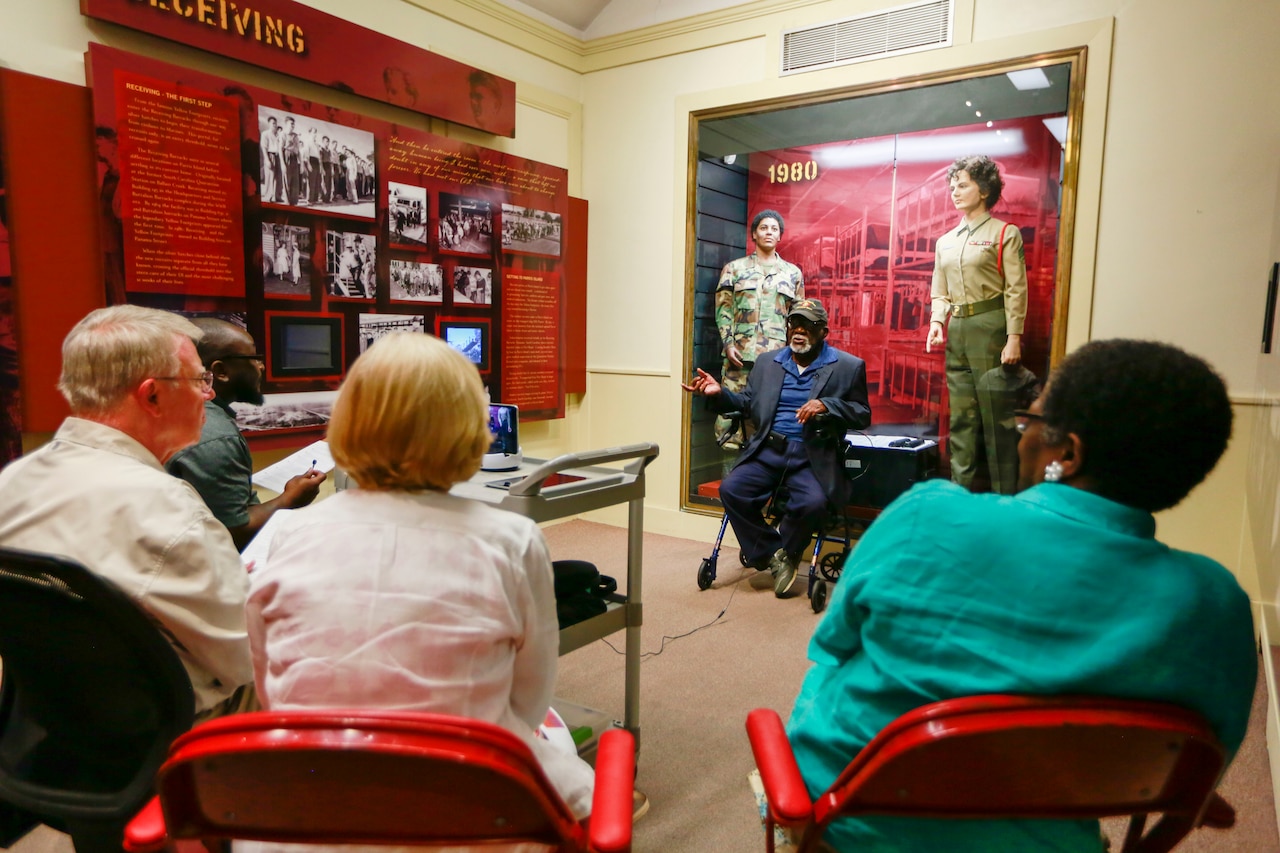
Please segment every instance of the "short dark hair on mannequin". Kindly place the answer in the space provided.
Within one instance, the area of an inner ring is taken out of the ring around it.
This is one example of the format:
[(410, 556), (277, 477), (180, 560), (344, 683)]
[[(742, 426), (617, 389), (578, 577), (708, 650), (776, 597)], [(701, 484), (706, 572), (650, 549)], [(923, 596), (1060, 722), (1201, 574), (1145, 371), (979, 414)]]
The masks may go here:
[(997, 164), (986, 155), (968, 155), (957, 159), (949, 168), (947, 174), (948, 183), (961, 170), (966, 171), (971, 179), (977, 184), (984, 197), (987, 210), (992, 210), (1002, 196), (1003, 184)]
[(750, 233), (754, 236), (755, 232), (762, 221), (766, 218), (773, 218), (778, 223), (780, 236), (785, 232), (785, 224), (782, 215), (776, 211), (771, 209), (766, 209), (756, 214), (751, 221)]
[(1233, 414), (1225, 383), (1207, 362), (1174, 346), (1150, 341), (1114, 339), (1091, 342), (1069, 355), (1051, 376), (1043, 406), (1046, 442), (1057, 443), (1073, 432), (1081, 438), (1084, 458), (1081, 474), (1091, 477), (1096, 493), (1123, 504), (1152, 512), (1175, 506), (1213, 469), (1225, 450), (1231, 435)]

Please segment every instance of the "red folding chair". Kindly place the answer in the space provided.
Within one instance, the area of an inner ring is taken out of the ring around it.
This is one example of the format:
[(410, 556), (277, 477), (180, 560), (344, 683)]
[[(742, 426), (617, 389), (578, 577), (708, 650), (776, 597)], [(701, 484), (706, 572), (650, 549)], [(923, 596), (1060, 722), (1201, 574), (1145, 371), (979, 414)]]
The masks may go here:
[[(798, 831), (798, 853), (814, 850), (827, 826), (839, 816), (888, 815), (927, 818), (1037, 818), (1080, 819), (1132, 815), (1121, 853), (1166, 853), (1197, 826), (1230, 827), (1235, 821), (1232, 807), (1213, 793), (1224, 767), (1223, 748), (1200, 716), (1184, 708), (1158, 703), (1091, 697), (1032, 697), (992, 695), (947, 700), (921, 707), (899, 717), (859, 752), (827, 791), (811, 802), (778, 713), (758, 708), (748, 715), (747, 730), (767, 798), (766, 849), (773, 853), (775, 824)], [(1145, 817), (1158, 812), (1163, 816), (1144, 837)]]
[(490, 723), (445, 715), (389, 711), (328, 709), (250, 713), (217, 719), (201, 725), (176, 740), (157, 776), (157, 797), (127, 826), (125, 849), (147, 853), (179, 839), (237, 839), (324, 844), (459, 845), (490, 843), (539, 843), (558, 853), (626, 853), (631, 845), (635, 740), (624, 730), (611, 730), (602, 735), (597, 755), (595, 790), (589, 828), (579, 823), (551, 785), (527, 745), (513, 733)]

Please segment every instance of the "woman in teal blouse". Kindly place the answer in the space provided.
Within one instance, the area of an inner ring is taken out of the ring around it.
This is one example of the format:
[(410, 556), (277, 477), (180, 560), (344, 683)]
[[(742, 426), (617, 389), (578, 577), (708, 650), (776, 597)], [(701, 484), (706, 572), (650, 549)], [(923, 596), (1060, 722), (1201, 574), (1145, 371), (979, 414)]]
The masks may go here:
[[(1169, 548), (1156, 540), (1153, 513), (1176, 504), (1214, 468), (1230, 437), (1232, 412), (1224, 383), (1204, 361), (1165, 344), (1115, 340), (1089, 343), (1064, 361), (1032, 408), (1019, 414), (1019, 495), (975, 495), (942, 480), (920, 484), (891, 505), (860, 540), (809, 647), (812, 662), (787, 728), (811, 795), (827, 788), (855, 753), (890, 721), (916, 707), (946, 698), (987, 693), (1042, 694), (1080, 693), (1168, 701), (1204, 714), (1231, 754), (1244, 737), (1255, 684), (1257, 659), (1249, 598), (1226, 568), (1206, 557)], [(825, 837), (834, 850), (975, 853), (1051, 851), (1096, 853), (1102, 849), (1097, 821), (963, 821), (869, 818), (837, 821)]]

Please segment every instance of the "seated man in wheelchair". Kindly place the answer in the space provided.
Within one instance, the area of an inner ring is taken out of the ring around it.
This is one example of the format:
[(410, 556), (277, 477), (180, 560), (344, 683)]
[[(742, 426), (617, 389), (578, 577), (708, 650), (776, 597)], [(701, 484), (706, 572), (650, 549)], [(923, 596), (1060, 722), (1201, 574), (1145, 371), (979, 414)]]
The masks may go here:
[[(840, 447), (846, 429), (862, 429), (871, 422), (864, 361), (825, 343), (829, 331), (827, 313), (818, 299), (797, 300), (787, 316), (788, 347), (760, 356), (749, 374), (746, 388), (739, 394), (725, 389), (701, 368), (684, 390), (706, 396), (710, 407), (719, 412), (745, 411), (757, 428), (720, 486), (721, 499), (740, 546), (744, 564), (773, 573), (775, 595), (784, 597), (794, 584), (801, 557), (830, 503), (841, 507), (848, 500), (848, 481), (844, 475)], [(784, 485), (790, 495), (776, 528), (766, 523), (762, 511), (772, 495)], [(818, 416), (829, 413), (835, 424)]]

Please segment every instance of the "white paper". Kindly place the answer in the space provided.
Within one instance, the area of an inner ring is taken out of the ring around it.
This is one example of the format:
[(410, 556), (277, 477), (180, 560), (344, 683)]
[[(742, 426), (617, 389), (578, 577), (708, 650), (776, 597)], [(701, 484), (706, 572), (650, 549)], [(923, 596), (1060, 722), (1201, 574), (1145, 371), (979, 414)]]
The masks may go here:
[(254, 484), (278, 493), (283, 492), (285, 485), (289, 479), (304, 473), (313, 468), (324, 473), (330, 472), (335, 466), (326, 440), (319, 440), (301, 449), (287, 457), (253, 474), (252, 480)]
[(281, 509), (275, 511), (241, 553), (241, 561), (247, 568), (256, 569), (262, 568), (265, 564), (270, 545), (283, 520), (291, 510)]

